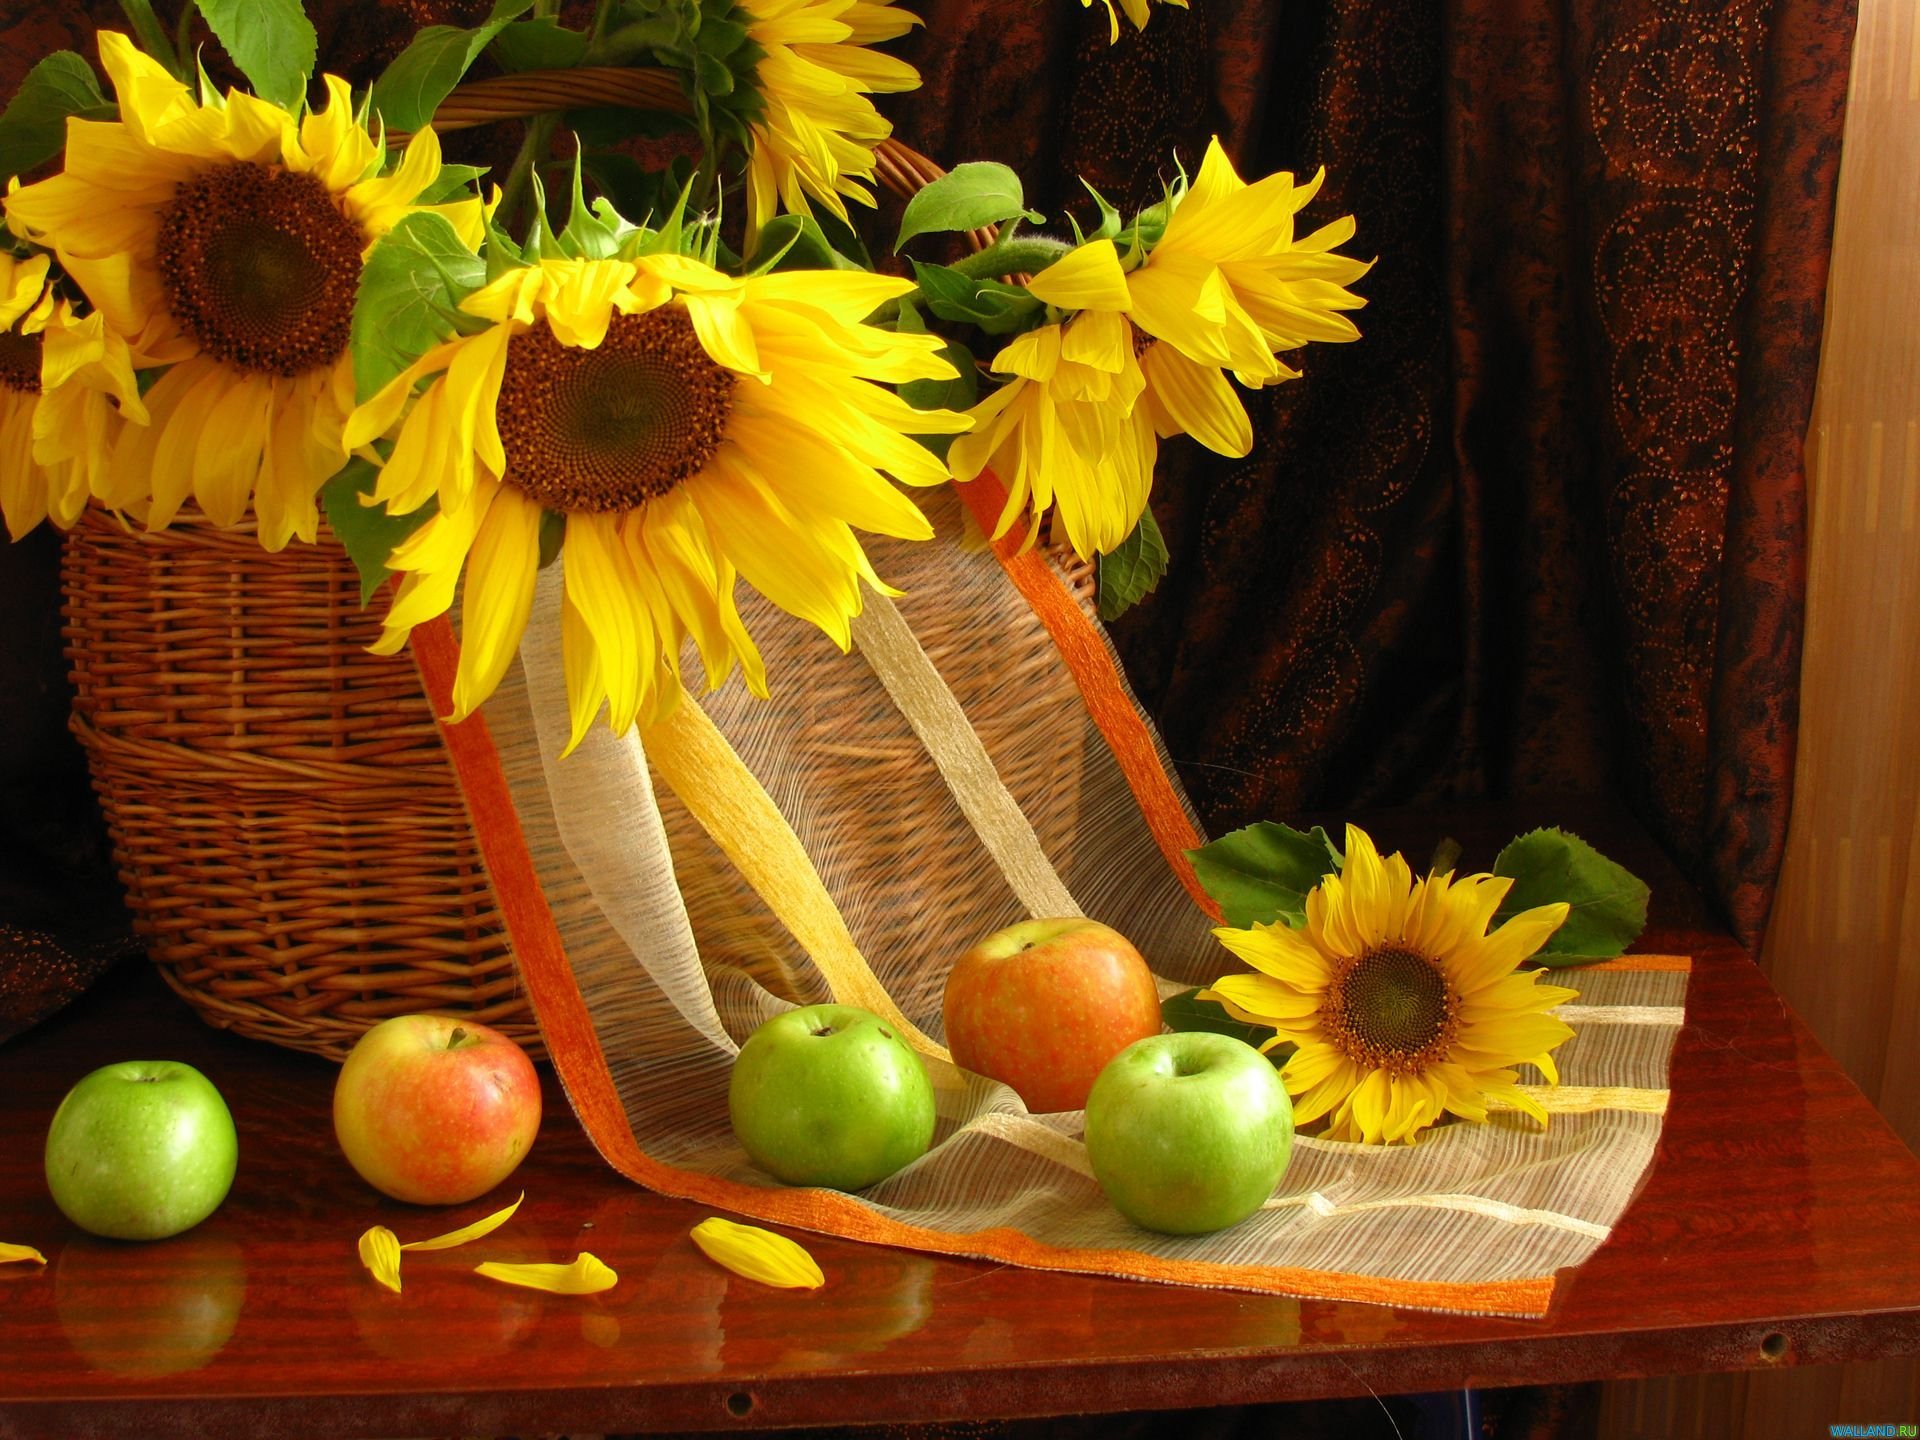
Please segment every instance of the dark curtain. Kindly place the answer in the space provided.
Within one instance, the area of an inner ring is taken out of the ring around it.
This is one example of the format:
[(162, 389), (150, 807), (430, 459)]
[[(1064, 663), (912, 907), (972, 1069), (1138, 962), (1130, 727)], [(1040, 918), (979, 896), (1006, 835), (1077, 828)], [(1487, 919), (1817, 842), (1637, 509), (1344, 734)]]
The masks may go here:
[(1758, 944), (1785, 840), (1792, 772), (1803, 584), (1803, 437), (1811, 407), (1853, 21), (1853, 0), (1195, 0), (1190, 11), (1157, 7), (1147, 33), (1107, 47), (1104, 15), (1061, 1), (929, 0), (910, 51), (928, 83), (893, 107), (900, 135), (940, 159), (1001, 158), (1020, 170), (1039, 209), (1088, 211), (1077, 176), (1125, 207), (1156, 200), (1176, 152), (1191, 166), (1218, 132), (1245, 174), (1329, 172), (1311, 216), (1357, 215), (1356, 253), (1375, 256), (1358, 343), (1304, 351), (1305, 378), (1249, 398), (1259, 443), (1246, 461), (1221, 461), (1183, 440), (1164, 449), (1154, 506), (1175, 558), (1161, 591), (1115, 629), (1129, 671), (1212, 829), (1295, 813), (1478, 796), (1622, 793), (1721, 905), (1743, 942)]
[[(1451, 0), (1194, 0), (1109, 49), (1104, 12), (1060, 0), (920, 0), (928, 26), (898, 46), (926, 75), (925, 89), (887, 102), (902, 137), (945, 162), (992, 157), (1015, 165), (1040, 209), (1091, 213), (1079, 176), (1126, 208), (1156, 198), (1177, 154), (1192, 165), (1217, 131), (1247, 175), (1328, 168), (1314, 215), (1356, 214), (1359, 252), (1376, 255), (1359, 343), (1306, 351), (1306, 378), (1248, 398), (1260, 441), (1247, 461), (1222, 462), (1182, 440), (1165, 448), (1154, 507), (1175, 556), (1162, 589), (1115, 631), (1128, 667), (1212, 829), (1301, 812), (1477, 796), (1623, 793), (1722, 906), (1743, 941), (1758, 942), (1786, 834), (1803, 590), (1803, 435), (1811, 403), (1853, 17), (1853, 0)], [(0, 920), (75, 939), (10, 943), (0, 1036), (111, 955), (111, 874), (73, 745), (65, 736), (51, 543), (0, 549), (0, 707)], [(424, 22), (472, 23), (483, 0), (313, 4), (324, 65), (364, 81)], [(124, 25), (116, 4), (0, 0), (0, 94), (50, 49), (90, 50), (94, 25)], [(510, 135), (456, 137), (448, 152), (477, 161), (512, 153)]]

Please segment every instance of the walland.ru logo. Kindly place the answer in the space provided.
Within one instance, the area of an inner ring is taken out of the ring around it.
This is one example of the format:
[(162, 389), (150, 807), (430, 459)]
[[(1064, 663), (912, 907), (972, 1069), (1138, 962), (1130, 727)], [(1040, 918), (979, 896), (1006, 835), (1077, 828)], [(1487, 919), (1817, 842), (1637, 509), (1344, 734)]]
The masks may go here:
[(1829, 1424), (1829, 1435), (1837, 1440), (1844, 1436), (1851, 1440), (1855, 1437), (1920, 1437), (1920, 1424)]

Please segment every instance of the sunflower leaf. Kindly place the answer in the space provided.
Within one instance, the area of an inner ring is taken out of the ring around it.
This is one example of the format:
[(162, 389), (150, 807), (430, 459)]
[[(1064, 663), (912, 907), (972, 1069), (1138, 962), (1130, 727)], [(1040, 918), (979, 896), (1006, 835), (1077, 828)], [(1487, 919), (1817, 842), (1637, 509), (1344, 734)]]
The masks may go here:
[(1019, 215), (1036, 224), (1044, 223), (1045, 216), (1026, 209), (1022, 185), (1017, 174), (1006, 166), (989, 162), (970, 162), (959, 165), (942, 178), (920, 189), (904, 208), (894, 249), (897, 254), (911, 238), (929, 233), (971, 230)]
[(362, 272), (349, 335), (358, 399), (365, 401), (435, 344), (459, 332), (457, 303), (486, 281), (486, 263), (468, 249), (445, 217), (429, 212), (417, 212), (406, 217), (375, 244)]
[(921, 297), (937, 317), (973, 325), (990, 334), (1004, 334), (1025, 328), (1044, 311), (1044, 303), (1025, 289), (995, 280), (969, 277), (953, 268), (911, 261)]
[(115, 105), (102, 94), (93, 70), (81, 56), (71, 51), (59, 51), (42, 58), (27, 74), (0, 117), (0, 179), (25, 174), (62, 150), (68, 118), (111, 119), (117, 112)]
[(421, 526), (439, 508), (433, 500), (407, 515), (390, 515), (384, 505), (373, 506), (362, 504), (362, 497), (372, 493), (377, 475), (376, 467), (364, 458), (355, 457), (321, 489), (321, 499), (329, 526), (355, 564), (361, 580), (361, 606), (366, 607), (375, 592), (393, 573), (386, 564), (395, 546)]
[(199, 0), (197, 7), (219, 44), (261, 97), (296, 113), (303, 102), (318, 50), (315, 30), (299, 0)]
[(471, 183), (490, 173), (485, 167), (460, 164), (444, 163), (435, 181), (414, 200), (419, 205), (439, 204), (464, 197), (470, 193)]
[(1113, 550), (1098, 558), (1098, 614), (1102, 621), (1111, 622), (1154, 591), (1168, 569), (1169, 552), (1151, 511), (1143, 510), (1134, 530)]
[(1169, 1030), (1187, 1032), (1198, 1031), (1225, 1035), (1257, 1047), (1273, 1036), (1273, 1027), (1235, 1019), (1219, 1001), (1200, 999), (1201, 986), (1167, 997), (1161, 1004), (1162, 1021)]
[(1516, 838), (1501, 851), (1492, 872), (1514, 881), (1494, 920), (1499, 924), (1528, 909), (1564, 900), (1570, 907), (1567, 919), (1532, 959), (1543, 965), (1563, 965), (1618, 956), (1639, 936), (1645, 925), (1650, 890), (1645, 883), (1577, 836), (1559, 829), (1540, 829)]
[(491, 56), (504, 70), (511, 71), (570, 68), (582, 62), (588, 42), (585, 34), (562, 27), (556, 18), (547, 16), (531, 18), (508, 25), (498, 32), (492, 42)]
[(1326, 875), (1340, 870), (1342, 859), (1322, 826), (1305, 833), (1275, 822), (1259, 822), (1186, 852), (1204, 889), (1220, 904), (1227, 925), (1244, 930), (1256, 924), (1282, 922), (1295, 927), (1305, 923), (1304, 898)]
[[(439, 105), (455, 87), (478, 56), (512, 20), (529, 8), (534, 0), (497, 0), (486, 22), (469, 30), (440, 24), (423, 28), (372, 84), (372, 105), (391, 130), (416, 131), (428, 123)], [(246, 4), (249, 0), (227, 0), (227, 4)]]

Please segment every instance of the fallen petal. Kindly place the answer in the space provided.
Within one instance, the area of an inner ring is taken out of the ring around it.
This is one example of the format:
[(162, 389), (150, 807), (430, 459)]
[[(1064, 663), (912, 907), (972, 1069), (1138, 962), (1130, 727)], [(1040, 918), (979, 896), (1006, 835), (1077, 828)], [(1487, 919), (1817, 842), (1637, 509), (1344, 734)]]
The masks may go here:
[(766, 1285), (784, 1288), (817, 1288), (825, 1284), (824, 1274), (808, 1252), (793, 1240), (767, 1230), (711, 1217), (694, 1228), (691, 1234), (696, 1245), (711, 1259), (736, 1274)]
[(613, 1288), (618, 1282), (617, 1274), (589, 1252), (581, 1252), (571, 1264), (485, 1262), (475, 1267), (475, 1273), (503, 1283), (564, 1295), (583, 1295), (599, 1293)]
[(453, 1248), (491, 1233), (512, 1217), (524, 1200), (524, 1191), (513, 1204), (465, 1227), (434, 1238), (404, 1243), (399, 1249), (408, 1251), (429, 1251)]
[(400, 1246), (393, 1231), (383, 1226), (374, 1226), (361, 1235), (358, 1242), (358, 1252), (362, 1262), (377, 1282), (396, 1293), (401, 1292), (400, 1267)]
[(30, 1262), (44, 1266), (47, 1262), (41, 1252), (31, 1247), (13, 1244), (0, 1243), (0, 1264), (20, 1262)]

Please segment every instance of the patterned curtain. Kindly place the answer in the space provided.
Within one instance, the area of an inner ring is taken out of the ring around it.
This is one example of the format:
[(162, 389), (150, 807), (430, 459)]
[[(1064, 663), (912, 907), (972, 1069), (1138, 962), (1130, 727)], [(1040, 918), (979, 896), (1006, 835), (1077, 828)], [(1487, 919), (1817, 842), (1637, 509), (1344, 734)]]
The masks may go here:
[(1792, 771), (1804, 563), (1802, 438), (1811, 412), (1854, 0), (1624, 0), (1620, 3), (1196, 0), (1188, 11), (1155, 6), (1148, 32), (1108, 49), (1104, 15), (1061, 0), (929, 0), (914, 56), (929, 83), (895, 109), (900, 134), (941, 159), (1003, 158), (1027, 176), (1039, 209), (1087, 208), (1076, 176), (1124, 206), (1153, 200), (1177, 153), (1191, 164), (1216, 131), (1247, 173), (1329, 171), (1313, 214), (1358, 216), (1356, 252), (1377, 254), (1358, 344), (1306, 351), (1305, 377), (1254, 399), (1258, 446), (1245, 462), (1219, 461), (1185, 441), (1164, 449), (1155, 508), (1175, 557), (1163, 590), (1117, 628), (1129, 669), (1212, 827), (1321, 809), (1478, 796), (1621, 792), (1721, 904), (1743, 941), (1758, 941), (1784, 841)]

